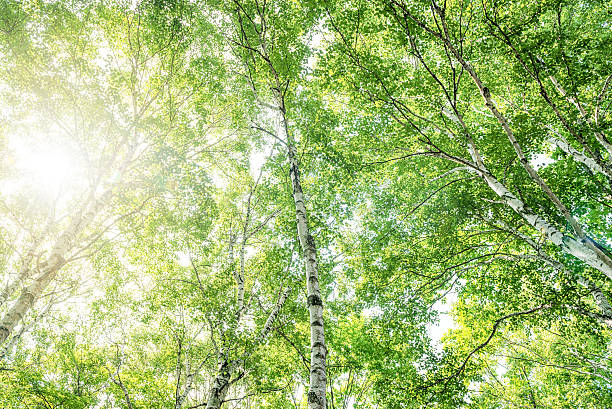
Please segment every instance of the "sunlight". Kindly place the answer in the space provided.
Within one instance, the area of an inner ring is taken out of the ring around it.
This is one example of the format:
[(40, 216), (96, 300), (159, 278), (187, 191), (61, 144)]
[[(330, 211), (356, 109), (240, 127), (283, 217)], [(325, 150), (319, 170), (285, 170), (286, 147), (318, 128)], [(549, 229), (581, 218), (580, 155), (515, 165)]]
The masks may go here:
[(29, 184), (35, 185), (39, 189), (48, 193), (56, 194), (76, 183), (82, 171), (82, 164), (75, 152), (60, 143), (53, 143), (47, 138), (40, 138), (18, 137), (9, 139), (9, 145), (13, 155), (13, 163), (19, 179), (25, 180)]

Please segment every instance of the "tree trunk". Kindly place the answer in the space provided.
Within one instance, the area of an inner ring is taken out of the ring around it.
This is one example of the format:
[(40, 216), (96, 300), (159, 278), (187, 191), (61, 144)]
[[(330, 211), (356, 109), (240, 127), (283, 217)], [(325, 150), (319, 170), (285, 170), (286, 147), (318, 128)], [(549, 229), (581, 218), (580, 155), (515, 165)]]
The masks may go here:
[(527, 207), (525, 203), (514, 195), (487, 170), (478, 152), (475, 144), (466, 126), (460, 117), (461, 124), (468, 136), (468, 148), (473, 159), (479, 166), (479, 173), (494, 192), (511, 208), (533, 227), (544, 234), (549, 240), (563, 250), (603, 273), (612, 280), (612, 258), (588, 240), (581, 227), (568, 210), (529, 164), (509, 125), (505, 116), (500, 113), (491, 97), (490, 91), (481, 80), (470, 63), (465, 60), (461, 52), (453, 45), (449, 36), (443, 9), (440, 9), (434, 2), (433, 9), (439, 16), (442, 29), (438, 32), (428, 27), (420, 20), (409, 14), (410, 18), (431, 34), (440, 40), (470, 76), (477, 87), (488, 109), (498, 121), (509, 139), (523, 167), (534, 181), (536, 182), (559, 211), (572, 226), (579, 240), (564, 234), (553, 225)]
[(38, 269), (41, 273), (33, 282), (23, 289), (22, 293), (12, 306), (6, 313), (0, 323), (0, 345), (3, 344), (17, 325), (34, 304), (38, 298), (49, 284), (55, 277), (60, 269), (66, 264), (66, 260), (67, 254), (74, 244), (77, 237), (83, 230), (95, 217), (111, 194), (110, 190), (102, 195), (100, 199), (94, 200), (91, 199), (86, 202), (91, 203), (88, 210), (83, 213), (77, 214), (71, 223), (58, 239), (50, 253), (47, 261)]
[(323, 312), (323, 306), (318, 277), (317, 249), (313, 238), (309, 230), (308, 216), (300, 180), (299, 167), (293, 139), (288, 131), (288, 127), (283, 99), (279, 96), (281, 130), (284, 134), (282, 139), (286, 141), (295, 208), (297, 223), (297, 230), (306, 268), (307, 295), (311, 332), (311, 355), (310, 378), (310, 389), (308, 393), (308, 409), (326, 409), (326, 357), (327, 351), (325, 343)]
[(34, 257), (33, 251), (31, 249), (25, 256), (20, 269), (18, 276), (12, 281), (7, 284), (0, 294), (0, 307), (7, 301), (31, 272), (30, 265)]
[(611, 183), (612, 186), (612, 172), (599, 165), (595, 160), (589, 157), (583, 153), (578, 151), (565, 141), (559, 138), (550, 137), (549, 140), (550, 143), (558, 147), (573, 158), (576, 161), (581, 163), (594, 173), (599, 173), (605, 176)]
[(488, 172), (483, 174), (483, 177), (491, 189), (510, 207), (534, 228), (546, 235), (549, 240), (563, 250), (603, 273), (610, 279), (612, 279), (612, 266), (608, 262), (609, 257), (603, 257), (586, 244), (564, 234), (540, 216), (534, 213), (519, 199), (515, 196), (501, 183)]
[(0, 346), (4, 343), (15, 327), (23, 318), (43, 291), (55, 276), (61, 267), (65, 264), (65, 260), (61, 255), (55, 254), (50, 259), (41, 277), (25, 288), (22, 293), (13, 306), (9, 309), (0, 323)]
[(213, 382), (210, 393), (209, 398), (207, 402), (206, 409), (219, 409), (224, 401), (228, 391), (231, 377), (234, 371), (238, 368), (241, 363), (239, 360), (230, 361), (224, 360), (219, 369), (218, 373)]

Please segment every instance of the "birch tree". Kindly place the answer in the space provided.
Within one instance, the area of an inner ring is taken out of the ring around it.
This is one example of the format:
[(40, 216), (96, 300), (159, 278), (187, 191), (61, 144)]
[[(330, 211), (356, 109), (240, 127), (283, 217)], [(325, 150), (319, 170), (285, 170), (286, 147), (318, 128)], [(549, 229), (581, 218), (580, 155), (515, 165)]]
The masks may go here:
[[(305, 196), (303, 190), (294, 131), (290, 127), (288, 96), (296, 92), (290, 89), (298, 85), (306, 48), (301, 37), (309, 34), (301, 25), (307, 22), (306, 29), (316, 24), (316, 12), (287, 4), (252, 3), (236, 1), (232, 5), (231, 18), (236, 27), (229, 40), (236, 50), (239, 63), (244, 67), (241, 71), (253, 93), (255, 103), (259, 105), (261, 112), (274, 117), (275, 128), (270, 130), (258, 123), (259, 119), (254, 117), (254, 128), (263, 132), (283, 144), (287, 158), (297, 225), (297, 233), (302, 252), (306, 273), (307, 302), (310, 318), (310, 385), (308, 395), (308, 408), (326, 408), (326, 362), (327, 350), (325, 342), (323, 310), (323, 301), (319, 281), (317, 247), (310, 228)], [(290, 11), (294, 13), (289, 21), (283, 17)]]
[[(369, 107), (340, 106), (337, 110), (352, 124), (356, 136), (351, 142), (366, 155), (356, 162), (367, 169), (365, 174), (380, 181), (377, 188), (389, 194), (372, 193), (372, 225), (378, 227), (362, 234), (391, 245), (390, 254), (376, 261), (382, 271), (397, 269), (391, 280), (409, 276), (417, 289), (444, 295), (454, 291), (474, 305), (468, 309), (480, 319), (481, 338), (450, 360), (456, 368), (423, 383), (452, 392), (451, 376), (482, 349), (494, 348), (495, 333), (514, 320), (543, 320), (571, 316), (597, 326), (608, 326), (605, 300), (609, 299), (608, 200), (608, 176), (597, 168), (606, 162), (606, 125), (596, 128), (584, 118), (605, 112), (609, 66), (595, 55), (604, 50), (597, 41), (589, 45), (587, 54), (573, 46), (583, 39), (583, 26), (594, 27), (588, 36), (604, 39), (609, 35), (599, 28), (607, 6), (593, 5), (592, 14), (581, 14), (577, 4), (510, 4), (459, 2), (381, 2), (369, 8), (347, 3), (328, 6), (331, 52), (324, 61), (332, 77), (326, 83), (346, 99), (361, 98)], [(484, 331), (484, 317), (475, 311), (487, 298), (491, 303), (489, 331)], [(375, 220), (390, 204), (396, 207), (385, 220)], [(364, 119), (350, 122), (357, 111)], [(539, 319), (521, 314), (531, 310)]]
[[(606, 131), (591, 131), (592, 139), (588, 142), (574, 131), (581, 119), (577, 116), (573, 125), (568, 122), (576, 98), (566, 93), (552, 74), (552, 65), (541, 61), (541, 50), (524, 46), (521, 51), (516, 44), (521, 34), (514, 32), (512, 40), (507, 31), (517, 29), (517, 23), (494, 4), (463, 4), (449, 5), (433, 3), (425, 5), (426, 12), (402, 2), (390, 2), (383, 5), (388, 13), (379, 16), (394, 25), (393, 37), (408, 59), (414, 60), (415, 68), (408, 65), (393, 73), (401, 81), (408, 84), (417, 76), (427, 82), (428, 90), (437, 95), (421, 106), (415, 106), (410, 100), (413, 96), (398, 89), (383, 72), (387, 68), (373, 67), (362, 54), (367, 43), (359, 33), (352, 34), (337, 30), (342, 48), (350, 60), (368, 76), (371, 86), (367, 92), (372, 99), (388, 107), (407, 132), (416, 134), (417, 149), (407, 149), (405, 155), (399, 154), (396, 159), (418, 156), (436, 157), (454, 163), (458, 172), (472, 172), (479, 176), (504, 205), (518, 214), (534, 230), (546, 236), (549, 242), (564, 252), (571, 255), (611, 278), (610, 257), (604, 245), (585, 232), (586, 227), (569, 209), (540, 174), (533, 162), (533, 156), (547, 146), (541, 135), (560, 135), (565, 131), (578, 142), (583, 141), (585, 152), (606, 151)], [(479, 51), (471, 45), (471, 32), (486, 36), (487, 43), (505, 46), (514, 58), (507, 61), (521, 73), (536, 93), (520, 104), (503, 92), (504, 84), (495, 84), (490, 69), (486, 74), (489, 84), (479, 73), (480, 67), (468, 61), (477, 57)], [(527, 200), (500, 179), (487, 163), (487, 157), (495, 157), (502, 151), (507, 164), (506, 174), (520, 165), (528, 181), (539, 189), (551, 214), (533, 210)], [(550, 29), (558, 30), (565, 36), (576, 35), (573, 26), (563, 27), (564, 8), (534, 10), (530, 18), (544, 20), (557, 16), (561, 25)], [(519, 122), (518, 111), (525, 109), (528, 118), (536, 106), (555, 115), (551, 118), (537, 118), (535, 126), (528, 130)], [(599, 88), (598, 95), (606, 96), (608, 80), (604, 74), (598, 78), (596, 74), (607, 69), (594, 62), (593, 67), (593, 86)], [(481, 136), (471, 123), (481, 123), (482, 119), (487, 121), (487, 137)], [(559, 93), (560, 100), (569, 104), (567, 112), (561, 112), (559, 106), (562, 102), (553, 102), (551, 94)], [(508, 143), (493, 142), (494, 131), (506, 137)], [(585, 157), (570, 154), (569, 159), (585, 165)], [(460, 142), (464, 153), (448, 144), (451, 140)], [(605, 197), (607, 190), (604, 184), (598, 193), (600, 201)], [(603, 100), (597, 98), (593, 104), (593, 112), (598, 109)], [(431, 107), (436, 116), (422, 112), (425, 106)], [(568, 153), (571, 147), (565, 144), (562, 140), (555, 139)], [(558, 44), (560, 53), (566, 53), (567, 43)], [(497, 89), (500, 94), (497, 102), (493, 95)], [(560, 226), (560, 222), (570, 226), (569, 231)], [(526, 34), (533, 27), (524, 25)], [(522, 141), (517, 140), (516, 132), (521, 134)], [(527, 137), (526, 131), (538, 136)], [(525, 144), (532, 150), (528, 156)], [(543, 78), (544, 70), (551, 74)], [(503, 103), (505, 113), (498, 107)], [(443, 61), (444, 67), (435, 67)]]
[(410, 1), (390, 0), (333, 2), (148, 0), (133, 2), (5, 2), (0, 5), (1, 50), (0, 229), (0, 399), (5, 407), (129, 408), (377, 408), (610, 407), (612, 308), (610, 246), (610, 5), (604, 1)]
[[(20, 138), (31, 143), (64, 144), (70, 146), (74, 157), (62, 159), (80, 164), (81, 168), (70, 169), (74, 174), (68, 185), (54, 191), (47, 186), (24, 187), (35, 190), (10, 193), (2, 200), (8, 217), (6, 228), (16, 236), (14, 263), (17, 272), (7, 276), (0, 298), (3, 309), (0, 325), (0, 342), (4, 342), (48, 287), (69, 264), (89, 256), (110, 237), (109, 232), (117, 222), (138, 212), (142, 202), (127, 207), (124, 214), (112, 210), (111, 205), (127, 192), (140, 190), (144, 201), (154, 193), (146, 184), (134, 181), (152, 147), (159, 145), (160, 138), (172, 125), (172, 108), (169, 122), (159, 127), (160, 114), (168, 109), (167, 104), (190, 96), (172, 87), (185, 75), (184, 53), (188, 45), (187, 34), (181, 27), (177, 15), (169, 28), (158, 26), (159, 10), (145, 3), (135, 10), (86, 4), (76, 7), (42, 3), (32, 8), (24, 8), (19, 3), (4, 3), (3, 51), (7, 57), (2, 67), (6, 75), (6, 100), (10, 101), (22, 94), (30, 96), (26, 104), (14, 107), (9, 113), (14, 118), (7, 130), (15, 142)], [(24, 200), (29, 200), (35, 211), (34, 215), (23, 212)], [(5, 183), (21, 183), (18, 169)]]

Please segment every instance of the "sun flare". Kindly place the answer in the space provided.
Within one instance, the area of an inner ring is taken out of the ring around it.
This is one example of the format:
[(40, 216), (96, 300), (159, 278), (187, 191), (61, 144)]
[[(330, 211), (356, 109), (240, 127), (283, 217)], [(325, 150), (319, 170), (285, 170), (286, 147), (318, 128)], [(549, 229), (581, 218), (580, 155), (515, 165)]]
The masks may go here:
[(10, 145), (13, 156), (13, 165), (20, 179), (44, 191), (54, 194), (75, 184), (78, 179), (82, 165), (76, 153), (61, 144), (45, 140), (41, 143), (39, 138), (12, 138)]

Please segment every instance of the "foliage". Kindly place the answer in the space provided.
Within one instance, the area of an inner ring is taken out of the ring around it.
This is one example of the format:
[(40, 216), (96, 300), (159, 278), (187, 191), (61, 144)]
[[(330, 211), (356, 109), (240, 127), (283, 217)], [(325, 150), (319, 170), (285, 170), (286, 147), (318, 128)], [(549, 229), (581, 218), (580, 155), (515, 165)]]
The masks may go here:
[[(222, 407), (303, 408), (308, 406), (311, 324), (304, 255), (297, 228), (294, 178), (300, 178), (309, 229), (316, 245), (324, 316), (328, 408), (606, 408), (612, 406), (612, 236), (612, 116), (611, 1), (496, 0), (252, 1), (1, 1), (0, 6), (0, 269), (0, 406), (8, 408), (208, 408), (216, 395)], [(440, 338), (434, 326), (453, 321)]]

